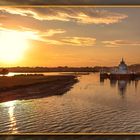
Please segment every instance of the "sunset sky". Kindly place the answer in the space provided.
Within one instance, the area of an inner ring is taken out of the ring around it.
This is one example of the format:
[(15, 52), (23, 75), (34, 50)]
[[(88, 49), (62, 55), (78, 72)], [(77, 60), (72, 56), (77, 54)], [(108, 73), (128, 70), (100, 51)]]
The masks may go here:
[(112, 66), (117, 65), (123, 56), (127, 64), (133, 64), (140, 63), (140, 31), (139, 27), (140, 23), (140, 8), (118, 8), (108, 7), (104, 8), (86, 7), (76, 7), (72, 8), (68, 7), (38, 8), (24, 8), (0, 7), (0, 66), (97, 66)]

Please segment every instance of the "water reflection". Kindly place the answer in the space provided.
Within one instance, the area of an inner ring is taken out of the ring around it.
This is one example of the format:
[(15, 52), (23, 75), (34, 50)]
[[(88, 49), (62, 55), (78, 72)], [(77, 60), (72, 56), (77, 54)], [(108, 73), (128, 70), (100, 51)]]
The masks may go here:
[(53, 96), (41, 98), (32, 99), (28, 100), (21, 100), (4, 103), (0, 103), (0, 110), (1, 114), (0, 125), (0, 132), (17, 133), (65, 133), (78, 133), (76, 132), (85, 133), (125, 133), (140, 132), (140, 108), (139, 110), (140, 102), (140, 85), (138, 80), (130, 81), (124, 80), (120, 80), (100, 79), (99, 73), (94, 73), (96, 74), (84, 75), (78, 77), (79, 82), (75, 84), (72, 89), (62, 96)]
[[(136, 92), (137, 90), (139, 80), (123, 80), (109, 79), (110, 81), (110, 87), (111, 87), (115, 88), (117, 85), (118, 91), (118, 92), (124, 99), (125, 94), (127, 91), (128, 83), (129, 85), (134, 84), (135, 90)], [(104, 83), (106, 79), (107, 78), (101, 78), (100, 76), (100, 83), (104, 84)]]
[(13, 132), (11, 133), (17, 133), (16, 123), (16, 119), (14, 115), (15, 105), (16, 105), (16, 101), (12, 101), (8, 102), (5, 102), (4, 105), (6, 107), (8, 107), (8, 112), (9, 116), (10, 126), (9, 130)]
[[(8, 76), (8, 77), (20, 75), (35, 74), (43, 74), (47, 76), (48, 75), (63, 75), (76, 74), (75, 72), (33, 72), (29, 73), (31, 72), (26, 73), (24, 72), (25, 73), (21, 72), (10, 72), (4, 76)], [(86, 74), (84, 73), (88, 74), (90, 73), (83, 72), (79, 72), (82, 74)], [(0, 76), (3, 76), (1, 73)]]
[(127, 90), (127, 87), (128, 81), (122, 80), (118, 80), (118, 89), (121, 96), (124, 97), (125, 94)]

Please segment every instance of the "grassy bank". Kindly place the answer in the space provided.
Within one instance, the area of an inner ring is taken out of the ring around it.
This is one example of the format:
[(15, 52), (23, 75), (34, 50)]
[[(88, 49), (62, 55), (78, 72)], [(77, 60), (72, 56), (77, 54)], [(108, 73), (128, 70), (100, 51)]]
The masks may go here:
[(30, 99), (35, 98), (39, 98), (56, 95), (61, 95), (68, 91), (72, 86), (73, 84), (77, 82), (77, 81), (76, 77), (72, 75), (62, 76), (45, 76), (41, 75), (35, 76), (30, 75), (26, 76), (22, 75), (21, 76), (5, 77), (0, 77), (0, 102), (10, 101), (13, 100)]

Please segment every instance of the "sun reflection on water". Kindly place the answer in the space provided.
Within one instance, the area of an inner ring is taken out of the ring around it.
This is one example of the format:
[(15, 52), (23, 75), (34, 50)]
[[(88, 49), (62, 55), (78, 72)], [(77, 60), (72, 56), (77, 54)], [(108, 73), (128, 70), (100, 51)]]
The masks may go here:
[(8, 111), (9, 117), (10, 121), (9, 119), (10, 123), (10, 131), (12, 131), (12, 133), (18, 133), (16, 125), (16, 119), (14, 114), (15, 104), (16, 106), (16, 101), (10, 101), (5, 103), (4, 102), (4, 106), (8, 107)]

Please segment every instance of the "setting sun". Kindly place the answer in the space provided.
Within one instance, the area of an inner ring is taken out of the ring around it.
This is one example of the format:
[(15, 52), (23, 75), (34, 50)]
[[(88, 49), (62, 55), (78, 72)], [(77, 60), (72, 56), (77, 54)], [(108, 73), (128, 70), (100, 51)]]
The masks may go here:
[(22, 59), (25, 51), (27, 48), (28, 44), (27, 39), (23, 33), (22, 32), (14, 31), (1, 31), (0, 34), (0, 61), (4, 63), (14, 63)]

